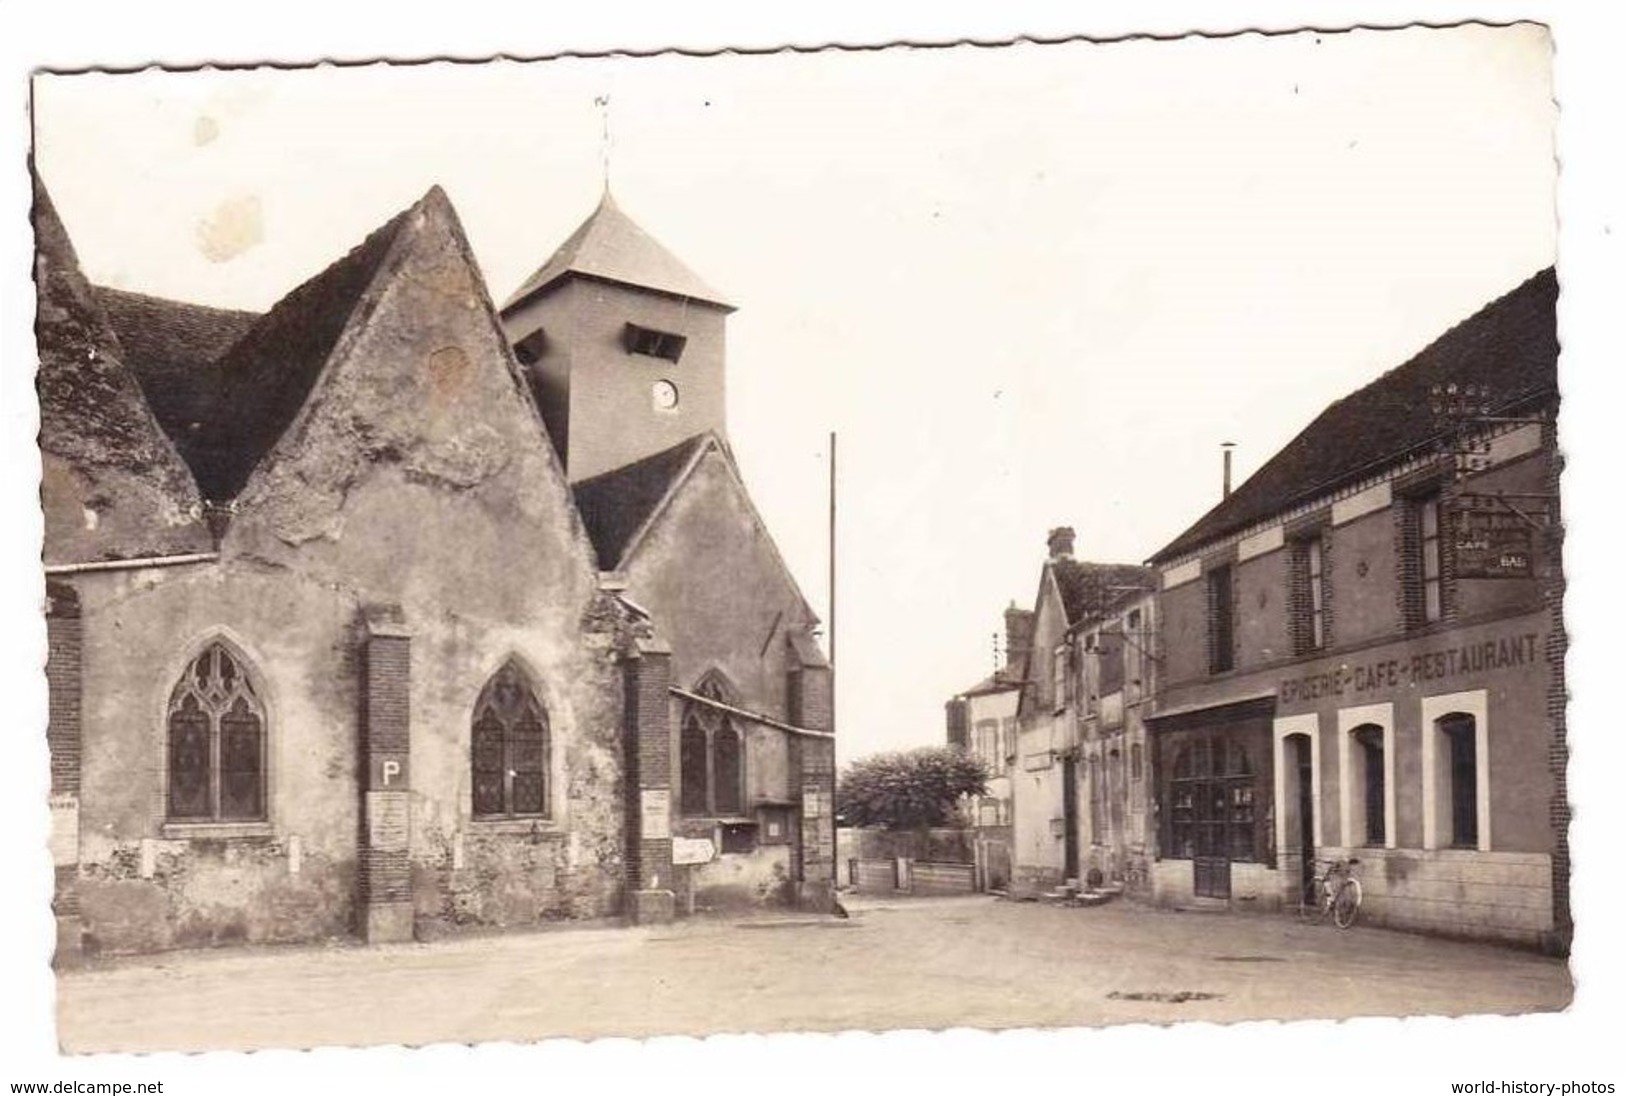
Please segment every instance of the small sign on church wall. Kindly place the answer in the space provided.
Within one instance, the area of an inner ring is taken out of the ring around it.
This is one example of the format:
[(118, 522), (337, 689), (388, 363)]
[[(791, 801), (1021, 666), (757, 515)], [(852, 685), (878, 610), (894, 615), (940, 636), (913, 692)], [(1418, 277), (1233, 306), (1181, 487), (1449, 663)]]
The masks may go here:
[(670, 789), (644, 789), (641, 793), (641, 821), (640, 832), (644, 840), (664, 840), (671, 837), (670, 822)]

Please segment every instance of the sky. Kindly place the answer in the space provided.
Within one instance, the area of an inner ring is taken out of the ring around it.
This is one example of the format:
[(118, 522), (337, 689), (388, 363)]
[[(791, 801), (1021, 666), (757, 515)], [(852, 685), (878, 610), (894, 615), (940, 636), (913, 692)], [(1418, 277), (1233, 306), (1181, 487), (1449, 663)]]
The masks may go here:
[[(1090, 557), (1139, 559), (1168, 541), (1217, 499), (1220, 440), (1235, 440), (1245, 475), (1317, 412), (1551, 260), (1552, 109), (1545, 48), (1506, 34), (1435, 32), (1179, 41), (799, 57), (565, 61), (527, 85), (480, 66), (422, 66), (390, 84), (387, 73), (251, 74), (62, 81), (54, 105), (36, 68), (444, 56), (967, 40), (1293, 28), (1311, 17), (1299, 0), (1145, 0), (1133, 6), (1026, 0), (901, 5), (845, 0), (808, 5), (661, 4), (618, 0), (534, 8), (498, 0), (348, 6), (297, 0), (223, 14), (216, 0), (12, 2), (0, 6), (0, 72), (11, 95), (0, 115), (0, 369), (1, 689), (10, 717), (0, 781), (10, 901), (1, 908), (0, 1058), (14, 1079), (167, 1080), (166, 1092), (329, 1090), (341, 1083), (436, 1094), (483, 1081), (713, 1088), (716, 1075), (769, 1076), (787, 1092), (1008, 1085), (1012, 1067), (1037, 1077), (1086, 1071), (1092, 1083), (1198, 1081), (1205, 1092), (1251, 1093), (1274, 1078), (1312, 1076), (1323, 1091), (1441, 1091), (1460, 1079), (1617, 1081), (1622, 952), (1604, 914), (1620, 900), (1618, 750), (1617, 409), (1625, 161), (1617, 135), (1625, 85), (1617, 7), (1546, 0), (1320, 0), (1311, 15), (1323, 27), (1541, 19), (1554, 26), (1559, 132), (1560, 332), (1572, 767), (1576, 1004), (1562, 1015), (988, 1033), (966, 1031), (573, 1044), (64, 1059), (54, 1049), (45, 783), (43, 656), (26, 149), (38, 135), (41, 167), (93, 276), (137, 289), (261, 308), (439, 181), (447, 186), (500, 299), (592, 208), (602, 181), (600, 94), (614, 103), (612, 172), (620, 204), (741, 307), (731, 320), (731, 434), (758, 502), (812, 601), (824, 604), (824, 435), (842, 432), (842, 756), (936, 738), (944, 696), (985, 673), (1000, 608), (1033, 600), (1047, 527), (1069, 522)], [(30, 133), (30, 107), (59, 111), (60, 134)]]
[(1218, 501), (1221, 441), (1235, 441), (1238, 483), (1332, 400), (1370, 380), (1555, 259), (1554, 108), (1547, 32), (1528, 25), (1231, 38), (711, 57), (603, 58), (485, 64), (39, 76), (35, 86), (37, 162), (90, 277), (101, 284), (213, 305), (262, 310), (437, 183), (452, 196), (496, 300), (504, 300), (594, 206), (606, 177), (624, 210), (739, 306), (729, 328), (729, 434), (758, 505), (810, 600), (828, 620), (827, 433), (838, 433), (839, 728), (844, 759), (942, 740), (942, 702), (989, 673), (1005, 605), (1032, 606), (1050, 527), (1073, 525), (1081, 558), (1139, 563)]

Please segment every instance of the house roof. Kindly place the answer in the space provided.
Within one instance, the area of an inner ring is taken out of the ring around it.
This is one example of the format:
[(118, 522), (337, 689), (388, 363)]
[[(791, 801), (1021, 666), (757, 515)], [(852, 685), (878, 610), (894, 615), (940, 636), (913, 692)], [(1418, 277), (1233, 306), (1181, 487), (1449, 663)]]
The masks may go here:
[(606, 189), (597, 208), (553, 254), (544, 265), (528, 278), (503, 306), (505, 311), (570, 275), (580, 275), (653, 290), (730, 309), (731, 305), (622, 211)]
[(606, 570), (618, 570), (634, 537), (660, 506), (703, 445), (714, 436), (709, 433), (702, 433), (643, 459), (577, 483), (573, 488), (577, 506), (597, 554), (600, 567)]
[(1023, 685), (1015, 668), (1005, 668), (983, 679), (976, 684), (955, 694), (956, 698), (968, 698), (1020, 689)]
[(216, 380), (199, 427), (177, 441), (207, 499), (234, 499), (265, 454), (277, 443), (304, 405), (317, 378), (409, 215), (421, 206), (421, 202), (382, 225), (346, 255), (292, 291), (247, 329), (218, 363)]
[(1153, 589), (1155, 581), (1155, 571), (1148, 567), (1129, 564), (1109, 564), (1075, 560), (1063, 557), (1049, 561), (1048, 567), (1056, 582), (1068, 626), (1073, 626), (1108, 611), (1137, 595), (1140, 591)]
[(184, 439), (201, 428), (210, 410), (218, 402), (221, 373), (217, 366), (226, 352), (262, 315), (255, 312), (219, 309), (96, 285), (92, 290), (111, 322), (125, 353), (125, 364), (134, 372), (155, 415), (172, 439)]
[(1433, 385), (1445, 383), (1487, 385), (1497, 410), (1507, 412), (1556, 395), (1557, 345), (1555, 310), (1558, 286), (1555, 270), (1549, 267), (1441, 335), (1411, 359), (1329, 407), (1242, 485), (1151, 558), (1160, 564), (1422, 452), (1437, 443), (1441, 435), (1428, 403)]

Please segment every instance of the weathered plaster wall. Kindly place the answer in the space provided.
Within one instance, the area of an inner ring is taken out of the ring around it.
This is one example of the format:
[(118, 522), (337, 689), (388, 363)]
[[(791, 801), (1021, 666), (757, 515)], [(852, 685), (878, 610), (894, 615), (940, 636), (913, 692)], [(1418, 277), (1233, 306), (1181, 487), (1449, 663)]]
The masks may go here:
[(1278, 549), (1236, 564), (1237, 600), (1236, 665), (1243, 670), (1292, 656), (1288, 602), (1290, 583), (1287, 549)]
[(1162, 650), (1165, 658), (1162, 680), (1170, 686), (1207, 676), (1208, 667), (1206, 646), (1207, 610), (1205, 580), (1200, 578), (1164, 592), (1161, 599)]
[(1014, 873), (1017, 881), (1059, 881), (1064, 863), (1064, 841), (1052, 822), (1063, 818), (1063, 786), (1064, 766), (1053, 754), (1056, 719), (1041, 718), (1024, 722), (1018, 745), (1018, 758), (1012, 778), (1014, 805)]
[(1339, 649), (1393, 635), (1403, 630), (1399, 577), (1400, 559), (1396, 545), (1396, 519), (1393, 509), (1385, 507), (1328, 530), (1330, 545), (1328, 578), (1334, 610), (1333, 641)]
[[(81, 828), (82, 900), (90, 947), (108, 951), (139, 951), (212, 943), (320, 938), (349, 932), (357, 821), (354, 785), (357, 668), (353, 652), (354, 595), (291, 575), (247, 565), (204, 565), (77, 576), (84, 616), (83, 753)], [(242, 654), (267, 713), (268, 826), (262, 835), (211, 837), (206, 827), (165, 826), (165, 715), (171, 692), (191, 659), (213, 639), (222, 639)]]
[(673, 682), (691, 688), (709, 669), (721, 669), (738, 691), (742, 707), (787, 720), (790, 656), (786, 632), (811, 625), (813, 618), (720, 452), (707, 453), (626, 565), (631, 596), (652, 614), (655, 624), (671, 645)]
[(762, 845), (750, 854), (722, 854), (708, 864), (694, 866), (688, 886), (692, 886), (696, 910), (719, 909), (786, 903), (791, 900), (791, 850), (789, 844)]
[(791, 797), (789, 762), (789, 735), (785, 732), (757, 725), (746, 727), (746, 772), (747, 806), (762, 802), (783, 803)]

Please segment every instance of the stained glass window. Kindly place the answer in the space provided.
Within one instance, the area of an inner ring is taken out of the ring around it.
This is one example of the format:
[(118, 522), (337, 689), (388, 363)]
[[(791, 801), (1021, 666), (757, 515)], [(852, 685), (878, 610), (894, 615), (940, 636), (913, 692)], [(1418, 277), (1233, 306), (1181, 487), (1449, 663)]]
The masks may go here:
[(258, 821), (266, 818), (266, 733), (264, 708), (237, 655), (218, 642), (207, 647), (188, 666), (171, 694), (167, 724), (167, 815), (174, 821)]
[(550, 729), (547, 715), (520, 667), (511, 659), (496, 673), (481, 692), (474, 709), (471, 739), (472, 807), (474, 817), (545, 817), (549, 812)]

